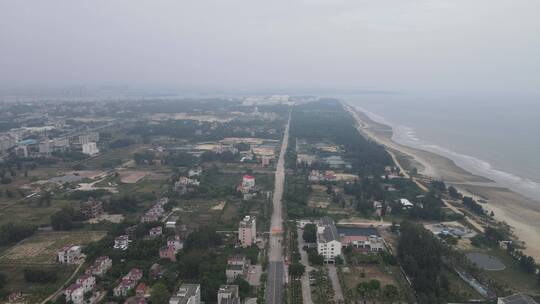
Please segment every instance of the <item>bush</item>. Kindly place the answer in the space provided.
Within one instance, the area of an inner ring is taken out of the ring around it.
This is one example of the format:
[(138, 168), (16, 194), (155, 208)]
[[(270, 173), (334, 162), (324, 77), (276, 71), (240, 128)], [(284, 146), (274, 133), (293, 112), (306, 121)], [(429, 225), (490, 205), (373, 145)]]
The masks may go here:
[(58, 270), (55, 268), (23, 268), (23, 272), (25, 280), (30, 283), (37, 283), (42, 284), (55, 282), (58, 278)]

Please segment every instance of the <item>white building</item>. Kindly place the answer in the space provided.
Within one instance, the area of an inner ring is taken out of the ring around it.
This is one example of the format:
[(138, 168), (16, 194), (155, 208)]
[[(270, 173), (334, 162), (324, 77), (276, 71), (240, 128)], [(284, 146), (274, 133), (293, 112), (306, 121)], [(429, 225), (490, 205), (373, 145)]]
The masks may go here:
[(238, 235), (240, 243), (242, 247), (249, 247), (253, 244), (255, 243), (256, 233), (256, 221), (254, 216), (245, 216), (243, 220), (239, 223)]
[(514, 294), (507, 297), (502, 297), (498, 298), (497, 303), (498, 304), (538, 304), (535, 300), (528, 296), (520, 293), (516, 294)]
[(91, 142), (82, 145), (82, 153), (92, 156), (98, 154), (99, 152), (99, 150), (95, 142)]
[(341, 250), (342, 246), (339, 235), (335, 226), (334, 222), (331, 218), (327, 217), (323, 217), (317, 225), (317, 250), (319, 255), (323, 256), (326, 262), (334, 262), (336, 257), (341, 255)]
[(45, 142), (41, 142), (38, 147), (38, 150), (40, 154), (44, 154), (48, 155), (48, 154), (52, 153), (53, 149), (53, 142), (51, 141), (43, 141)]
[(83, 304), (84, 302), (84, 294), (85, 290), (84, 289), (80, 284), (74, 283), (64, 290), (64, 294), (66, 299), (66, 302), (71, 302), (74, 304)]
[(200, 285), (198, 284), (182, 284), (176, 293), (176, 294), (171, 297), (168, 304), (201, 304)]
[(400, 199), (399, 200), (400, 204), (404, 207), (402, 208), (411, 208), (415, 205), (408, 200), (409, 199), (402, 198)]
[(66, 246), (57, 252), (58, 260), (58, 262), (64, 264), (73, 264), (78, 262), (81, 257), (81, 246)]
[(235, 285), (221, 285), (218, 291), (217, 296), (217, 304), (240, 304), (239, 291), (239, 286)]
[(99, 133), (97, 132), (91, 132), (89, 133), (80, 135), (78, 138), (78, 140), (79, 144), (83, 145), (89, 143), (95, 143), (99, 141)]
[(77, 279), (76, 283), (82, 286), (84, 290), (84, 292), (92, 291), (95, 288), (96, 284), (96, 280), (94, 276), (86, 274), (83, 275)]
[(128, 235), (122, 235), (114, 239), (114, 249), (127, 250), (129, 246), (129, 239)]

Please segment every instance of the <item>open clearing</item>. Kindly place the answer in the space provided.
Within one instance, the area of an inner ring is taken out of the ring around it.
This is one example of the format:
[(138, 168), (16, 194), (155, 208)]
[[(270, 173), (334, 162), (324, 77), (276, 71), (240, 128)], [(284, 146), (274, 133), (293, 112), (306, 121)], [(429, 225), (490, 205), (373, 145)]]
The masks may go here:
[(472, 253), (467, 253), (466, 256), (471, 262), (475, 264), (479, 267), (485, 270), (493, 271), (497, 271), (504, 270), (506, 267), (499, 259), (490, 255), (485, 254), (476, 252), (470, 252)]
[(97, 231), (79, 231), (77, 232), (50, 232), (37, 234), (20, 242), (6, 251), (0, 258), (0, 263), (17, 264), (56, 264), (56, 252), (65, 245), (83, 245), (100, 240), (105, 236), (105, 232)]

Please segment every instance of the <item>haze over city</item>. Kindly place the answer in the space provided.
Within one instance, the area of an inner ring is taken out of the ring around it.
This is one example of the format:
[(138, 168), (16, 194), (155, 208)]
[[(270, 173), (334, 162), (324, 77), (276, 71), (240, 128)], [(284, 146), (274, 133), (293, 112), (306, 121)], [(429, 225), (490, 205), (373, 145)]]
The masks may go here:
[(262, 3), (250, 1), (90, 1), (2, 1), (0, 5), (0, 83), (3, 88), (27, 86), (59, 87), (69, 85), (125, 85), (144, 87), (246, 90), (258, 89), (383, 91), (471, 93), (497, 95), (538, 96), (540, 79), (540, 41), (538, 37), (540, 4), (536, 1), (519, 0), (515, 1), (340, 1), (273, 1)]

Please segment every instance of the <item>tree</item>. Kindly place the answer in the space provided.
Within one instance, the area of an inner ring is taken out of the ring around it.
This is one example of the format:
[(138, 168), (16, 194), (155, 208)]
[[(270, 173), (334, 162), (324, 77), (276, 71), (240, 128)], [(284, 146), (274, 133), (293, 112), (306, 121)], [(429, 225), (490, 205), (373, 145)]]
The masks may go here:
[(168, 303), (170, 295), (169, 292), (166, 287), (163, 283), (157, 283), (153, 285), (151, 289), (150, 296), (151, 303), (156, 304), (164, 304)]
[(7, 281), (6, 277), (4, 273), (0, 273), (0, 289), (2, 289), (6, 283)]
[(367, 282), (361, 282), (356, 286), (356, 290), (357, 292), (360, 296), (363, 301), (364, 304), (366, 303), (366, 296), (368, 292), (369, 288), (369, 283)]
[(308, 243), (315, 243), (316, 241), (316, 233), (317, 229), (315, 225), (316, 224), (306, 224), (304, 227), (303, 233), (302, 236), (304, 241)]
[(239, 288), (239, 295), (242, 300), (248, 296), (249, 296), (250, 290), (250, 286), (248, 282), (244, 279), (242, 277), (238, 276), (234, 281), (233, 284), (238, 286)]
[(377, 293), (380, 289), (380, 281), (376, 280), (377, 279), (373, 279), (368, 282), (368, 288), (367, 292), (370, 298), (373, 299), (376, 297)]
[(73, 227), (73, 211), (66, 208), (63, 209), (50, 216), (51, 223), (51, 227), (52, 226), (54, 230), (71, 230)]
[(294, 278), (299, 278), (304, 274), (305, 270), (305, 266), (300, 263), (296, 262), (296, 263), (291, 264), (288, 269), (289, 273), (290, 276)]
[(384, 299), (388, 301), (390, 303), (392, 303), (397, 300), (398, 296), (399, 296), (399, 292), (398, 288), (394, 285), (390, 284), (383, 286), (382, 292)]

